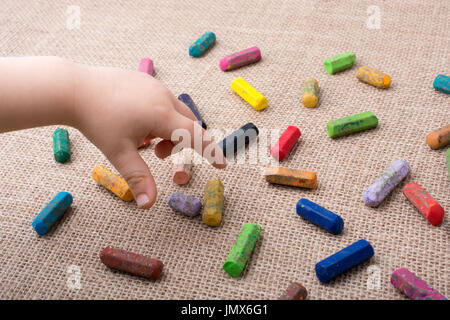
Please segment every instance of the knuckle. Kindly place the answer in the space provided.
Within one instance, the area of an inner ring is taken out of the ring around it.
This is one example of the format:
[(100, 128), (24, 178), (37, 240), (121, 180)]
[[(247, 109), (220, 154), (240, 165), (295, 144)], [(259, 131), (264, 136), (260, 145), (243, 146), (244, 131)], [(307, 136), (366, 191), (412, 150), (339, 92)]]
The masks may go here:
[(141, 184), (146, 180), (147, 175), (145, 172), (138, 170), (134, 171), (128, 172), (124, 174), (124, 178), (127, 182), (130, 187), (132, 188), (136, 187)]

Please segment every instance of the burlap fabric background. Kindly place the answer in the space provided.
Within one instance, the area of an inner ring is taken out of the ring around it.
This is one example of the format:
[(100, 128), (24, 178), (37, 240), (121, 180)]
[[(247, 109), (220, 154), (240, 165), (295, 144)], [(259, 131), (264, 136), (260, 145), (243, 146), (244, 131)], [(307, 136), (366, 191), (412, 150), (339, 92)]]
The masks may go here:
[[(407, 267), (445, 295), (449, 296), (449, 217), (438, 227), (431, 226), (401, 193), (401, 187), (410, 180), (424, 186), (450, 214), (449, 185), (444, 150), (433, 151), (424, 143), (428, 132), (450, 122), (449, 96), (435, 91), (431, 84), (438, 73), (450, 74), (450, 7), (448, 1), (288, 1), (275, 0), (229, 1), (190, 0), (186, 1), (54, 1), (2, 0), (0, 7), (0, 54), (4, 56), (35, 55), (57, 55), (88, 64), (114, 66), (136, 70), (141, 57), (150, 57), (155, 61), (156, 76), (176, 94), (187, 92), (192, 96), (209, 127), (226, 130), (235, 129), (250, 121), (260, 128), (284, 130), (288, 125), (297, 125), (303, 133), (301, 141), (281, 165), (318, 172), (319, 187), (313, 191), (268, 185), (261, 175), (261, 165), (232, 165), (222, 172), (204, 164), (196, 167), (188, 186), (180, 187), (171, 182), (171, 160), (161, 161), (155, 158), (152, 146), (140, 152), (154, 173), (159, 189), (158, 201), (150, 211), (139, 211), (133, 203), (125, 203), (95, 183), (91, 177), (91, 169), (98, 164), (111, 166), (101, 153), (76, 130), (70, 128), (72, 161), (63, 165), (54, 162), (52, 151), (52, 126), (0, 135), (0, 298), (65, 299), (276, 299), (291, 281), (301, 282), (308, 290), (310, 299), (403, 299), (389, 282), (390, 273), (398, 267)], [(225, 184), (226, 206), (222, 226), (210, 229), (199, 218), (190, 219), (175, 213), (166, 205), (166, 197), (178, 190), (202, 198), (206, 181), (216, 176)], [(162, 260), (166, 266), (161, 280), (153, 282), (109, 270), (98, 258), (99, 252), (108, 244)], [(371, 241), (376, 255), (369, 261), (326, 284), (319, 283), (314, 272), (315, 263), (361, 238)], [(221, 267), (243, 224), (256, 221), (263, 227), (262, 236), (242, 277), (231, 279)], [(407, 159), (412, 168), (410, 175), (376, 210), (362, 203), (362, 192), (397, 158)], [(345, 221), (344, 232), (336, 237), (297, 217), (295, 206), (300, 197), (306, 197), (341, 215)], [(31, 227), (32, 220), (54, 195), (63, 189), (75, 196), (72, 208), (49, 234), (40, 238)], [(326, 131), (326, 121), (369, 110), (379, 117), (378, 129), (335, 140), (329, 138)], [(227, 73), (219, 71), (218, 63), (221, 57), (254, 45), (261, 47), (263, 60), (257, 64)], [(268, 98), (269, 106), (264, 112), (257, 112), (231, 91), (229, 84), (240, 75)], [(391, 89), (380, 90), (358, 81), (354, 76), (360, 65), (368, 65), (386, 72), (392, 77)], [(322, 60), (346, 51), (355, 51), (357, 64), (350, 70), (331, 76), (324, 69)], [(321, 89), (320, 106), (308, 110), (299, 102), (305, 77), (316, 77)], [(216, 32), (217, 44), (199, 60), (188, 56), (188, 46), (207, 30)], [(367, 7), (375, 4), (381, 9), (381, 30), (366, 28)], [(81, 7), (81, 29), (70, 30), (66, 26), (69, 5)], [(67, 286), (71, 264), (80, 267), (82, 289), (74, 290)], [(375, 279), (375, 288), (369, 285)]]

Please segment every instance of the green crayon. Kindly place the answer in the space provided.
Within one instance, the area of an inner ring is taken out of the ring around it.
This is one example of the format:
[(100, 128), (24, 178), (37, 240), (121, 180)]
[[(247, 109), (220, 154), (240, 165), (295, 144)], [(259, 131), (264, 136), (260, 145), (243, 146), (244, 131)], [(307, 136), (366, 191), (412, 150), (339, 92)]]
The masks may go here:
[(243, 227), (239, 236), (237, 239), (235, 244), (231, 250), (223, 266), (223, 268), (230, 276), (234, 277), (238, 277), (243, 270), (252, 252), (260, 234), (261, 228), (258, 224), (254, 223), (246, 223)]
[(341, 54), (331, 58), (327, 59), (324, 61), (324, 65), (326, 70), (329, 74), (333, 74), (347, 69), (352, 67), (356, 60), (356, 56), (355, 53), (351, 52), (347, 52), (342, 54)]
[(54, 156), (55, 160), (60, 163), (64, 163), (68, 161), (69, 160), (71, 156), (69, 142), (69, 138), (68, 131), (65, 129), (61, 129), (59, 128), (54, 131), (53, 136), (53, 140), (54, 148), (53, 146)]
[(331, 121), (327, 123), (328, 134), (331, 138), (335, 138), (352, 134), (358, 132), (370, 129), (377, 127), (378, 123), (378, 118), (371, 112), (369, 111), (358, 114)]

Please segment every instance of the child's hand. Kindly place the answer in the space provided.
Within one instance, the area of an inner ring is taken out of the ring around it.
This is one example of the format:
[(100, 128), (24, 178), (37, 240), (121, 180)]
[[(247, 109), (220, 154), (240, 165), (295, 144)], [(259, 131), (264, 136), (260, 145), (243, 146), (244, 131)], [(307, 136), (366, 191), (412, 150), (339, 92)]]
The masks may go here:
[[(74, 78), (75, 82), (75, 94), (73, 106), (76, 115), (73, 126), (77, 128), (94, 144), (102, 151), (127, 182), (139, 207), (148, 208), (152, 206), (156, 200), (156, 187), (154, 179), (147, 165), (138, 152), (137, 148), (146, 140), (158, 137), (164, 139), (155, 146), (155, 154), (160, 158), (164, 158), (170, 155), (174, 145), (179, 141), (171, 141), (172, 132), (176, 129), (185, 129), (190, 133), (191, 141), (184, 141), (182, 144), (194, 148), (194, 139), (201, 141), (202, 150), (195, 150), (200, 153), (210, 144), (214, 143), (209, 134), (198, 125), (197, 120), (188, 107), (180, 101), (166, 88), (159, 81), (144, 73), (111, 68), (101, 68), (82, 66), (75, 66), (79, 69)], [(217, 157), (213, 151), (211, 155), (203, 154), (216, 168), (225, 168), (225, 159), (220, 148), (214, 148), (217, 153)]]

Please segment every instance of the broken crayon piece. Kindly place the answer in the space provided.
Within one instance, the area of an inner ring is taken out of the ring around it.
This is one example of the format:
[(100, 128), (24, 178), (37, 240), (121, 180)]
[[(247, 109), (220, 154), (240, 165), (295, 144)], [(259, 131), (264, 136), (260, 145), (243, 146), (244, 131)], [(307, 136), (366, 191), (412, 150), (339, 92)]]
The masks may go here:
[(202, 205), (201, 201), (194, 197), (181, 193), (176, 192), (170, 195), (167, 200), (168, 204), (172, 209), (182, 213), (187, 216), (192, 217), (196, 216), (200, 213)]
[(239, 78), (235, 79), (231, 84), (231, 88), (242, 98), (252, 106), (255, 110), (260, 111), (266, 108), (268, 103), (267, 99), (260, 93), (243, 79), (239, 77)]
[(301, 132), (297, 127), (293, 126), (289, 126), (283, 133), (273, 147), (271, 148), (270, 153), (274, 159), (278, 161), (282, 161), (290, 151), (301, 136)]
[(153, 75), (154, 71), (154, 67), (153, 62), (150, 58), (145, 58), (141, 59), (138, 71), (149, 74), (149, 75)]
[(325, 229), (331, 233), (336, 235), (341, 233), (344, 226), (344, 222), (342, 218), (338, 215), (311, 201), (307, 199), (303, 198), (298, 201), (296, 206), (296, 210), (298, 215), (308, 220), (314, 224), (319, 226)]
[(67, 130), (59, 128), (54, 131), (53, 136), (53, 145), (54, 157), (56, 161), (60, 163), (64, 163), (70, 160), (71, 155), (70, 148), (69, 135)]
[(297, 282), (292, 282), (288, 287), (284, 293), (280, 296), (279, 300), (302, 300), (306, 299), (307, 295), (307, 291), (305, 287), (299, 283)]
[(358, 241), (332, 255), (316, 264), (315, 271), (318, 279), (322, 282), (327, 282), (340, 274), (370, 258), (374, 255), (374, 249), (368, 241), (362, 239)]
[(45, 235), (51, 228), (64, 214), (73, 202), (73, 198), (71, 194), (67, 192), (59, 192), (36, 217), (33, 221), (32, 225), (36, 232), (40, 235)]
[(328, 134), (331, 138), (335, 138), (348, 135), (377, 127), (378, 123), (378, 118), (371, 112), (369, 111), (338, 119), (327, 123), (327, 128)]
[(363, 200), (366, 205), (373, 207), (377, 207), (392, 191), (407, 175), (410, 170), (410, 167), (407, 161), (400, 159), (396, 159), (392, 164), (382, 175), (378, 177), (372, 185), (364, 192), (363, 196)]
[(206, 124), (199, 113), (199, 112), (194, 102), (190, 96), (188, 94), (184, 93), (180, 95), (179, 94), (178, 98), (180, 101), (187, 105), (197, 119), (199, 123), (205, 130), (207, 129), (207, 125)]
[(108, 245), (100, 254), (101, 261), (110, 268), (128, 273), (134, 275), (154, 280), (158, 279), (162, 273), (163, 269), (163, 263), (159, 260), (150, 258), (131, 252), (113, 248)]
[(450, 124), (438, 129), (433, 131), (427, 135), (426, 139), (426, 143), (433, 149), (437, 149), (442, 148), (450, 144)]
[(288, 186), (301, 187), (305, 188), (312, 189), (316, 188), (317, 184), (317, 177), (315, 172), (298, 170), (278, 167), (267, 167), (265, 171), (265, 178), (267, 182), (275, 184), (288, 185)]
[(224, 187), (221, 181), (217, 179), (211, 179), (207, 184), (205, 188), (204, 195), (204, 208), (202, 216), (202, 219), (204, 223), (210, 226), (219, 226), (221, 222), (222, 218), (224, 202)]
[(444, 218), (445, 213), (443, 207), (435, 200), (431, 196), (431, 195), (418, 184), (413, 182), (410, 182), (403, 187), (403, 193), (407, 198), (422, 214), (431, 224), (435, 226), (441, 224)]
[(193, 166), (191, 154), (185, 150), (181, 150), (175, 157), (173, 167), (173, 182), (179, 185), (184, 185), (190, 180), (191, 176), (191, 170)]
[(223, 58), (219, 61), (219, 66), (222, 71), (227, 71), (236, 69), (250, 64), (255, 63), (261, 60), (261, 54), (260, 49), (256, 46), (234, 53)]
[(216, 35), (212, 32), (207, 32), (205, 33), (198, 39), (189, 47), (189, 55), (193, 57), (199, 57), (202, 55), (215, 43), (216, 39)]
[(447, 298), (440, 293), (407, 269), (405, 268), (399, 268), (392, 273), (390, 280), (391, 284), (397, 289), (411, 299), (416, 300), (447, 300)]
[(308, 78), (305, 80), (305, 84), (303, 89), (302, 98), (302, 102), (305, 106), (309, 108), (313, 108), (317, 105), (319, 98), (319, 89), (318, 82), (316, 79), (312, 78)]
[(261, 228), (258, 224), (254, 223), (246, 223), (243, 227), (234, 245), (226, 259), (223, 268), (227, 274), (233, 277), (237, 277), (241, 274), (244, 269), (246, 264), (250, 257), (261, 232)]
[(390, 76), (380, 71), (367, 66), (361, 66), (356, 75), (356, 78), (363, 82), (364, 82), (379, 88), (386, 88), (390, 86), (391, 80)]
[(125, 180), (118, 176), (113, 173), (107, 169), (100, 165), (99, 165), (93, 169), (92, 175), (94, 180), (112, 192), (123, 200), (129, 202), (133, 200), (134, 198), (128, 185)]
[(218, 144), (221, 148), (225, 157), (233, 156), (239, 149), (244, 148), (249, 145), (249, 143), (257, 138), (259, 131), (257, 127), (252, 123), (247, 123), (239, 129), (235, 131), (228, 136), (220, 142)]
[(325, 60), (324, 65), (326, 70), (329, 74), (333, 74), (347, 69), (352, 67), (356, 60), (356, 57), (355, 53), (351, 52), (347, 52), (342, 54), (341, 54)]
[(442, 74), (439, 74), (435, 79), (433, 82), (433, 87), (437, 90), (447, 94), (450, 94), (450, 77)]

